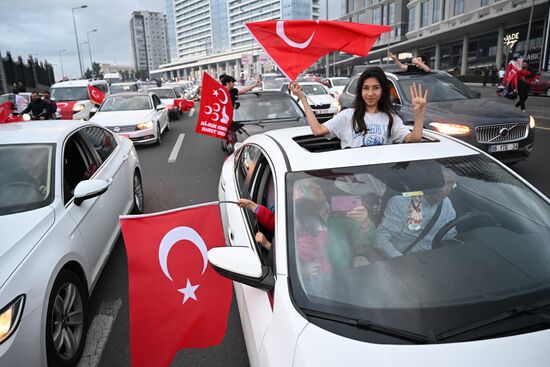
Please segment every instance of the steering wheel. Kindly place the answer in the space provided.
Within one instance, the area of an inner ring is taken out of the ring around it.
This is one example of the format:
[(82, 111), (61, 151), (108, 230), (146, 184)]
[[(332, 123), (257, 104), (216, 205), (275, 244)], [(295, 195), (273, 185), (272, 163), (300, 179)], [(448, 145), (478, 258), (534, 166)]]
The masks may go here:
[(39, 191), (38, 190), (34, 184), (24, 181), (15, 181), (2, 185), (2, 190), (17, 187), (23, 187), (27, 189), (31, 189), (35, 191)]
[(460, 223), (468, 221), (474, 221), (476, 229), (485, 223), (480, 219), (488, 219), (492, 225), (498, 225), (497, 221), (489, 214), (485, 212), (468, 212), (459, 216), (445, 224), (435, 235), (432, 241), (432, 249), (442, 248), (442, 239), (450, 229), (454, 227)]

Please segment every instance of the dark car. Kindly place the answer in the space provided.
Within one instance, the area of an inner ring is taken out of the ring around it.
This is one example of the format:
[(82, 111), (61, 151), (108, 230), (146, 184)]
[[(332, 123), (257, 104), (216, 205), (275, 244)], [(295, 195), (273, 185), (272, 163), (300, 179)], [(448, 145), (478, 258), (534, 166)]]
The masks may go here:
[(550, 72), (542, 72), (540, 76), (536, 81), (531, 84), (530, 93), (536, 95), (543, 94), (547, 96), (548, 97), (550, 97)]
[[(238, 141), (242, 142), (249, 136), (271, 130), (290, 127), (303, 126), (307, 125), (304, 112), (291, 96), (283, 92), (277, 91), (267, 91), (265, 92), (250, 92), (239, 95), (238, 99), (239, 103), (239, 108), (234, 111), (233, 126), (238, 128), (236, 131)], [(222, 149), (227, 150), (225, 140), (222, 140)]]
[[(475, 92), (465, 86), (462, 82), (443, 71), (432, 71), (428, 73), (408, 73), (385, 69), (387, 76), (391, 83), (393, 101), (399, 115), (405, 124), (414, 125), (414, 113), (410, 99), (409, 88), (413, 82), (418, 83), (429, 90), (428, 105), (425, 117), (424, 128), (438, 131), (455, 137), (475, 146), (502, 161), (511, 164), (527, 159), (534, 147), (534, 118), (511, 107), (485, 99), (480, 99), (480, 92)], [(342, 109), (352, 107), (359, 75), (352, 76), (339, 100)]]

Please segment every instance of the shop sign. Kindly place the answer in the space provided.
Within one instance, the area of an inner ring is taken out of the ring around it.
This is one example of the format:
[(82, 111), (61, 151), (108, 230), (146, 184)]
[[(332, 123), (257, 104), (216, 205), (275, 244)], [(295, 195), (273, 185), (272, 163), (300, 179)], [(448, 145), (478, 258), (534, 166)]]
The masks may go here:
[(251, 65), (253, 62), (253, 55), (251, 54), (242, 54), (241, 57), (241, 61), (242, 65)]
[(268, 55), (265, 53), (260, 53), (259, 56), (259, 62), (262, 66), (263, 65), (270, 63), (270, 59)]
[(513, 48), (516, 42), (517, 43), (519, 40), (519, 32), (515, 32), (517, 33), (512, 33), (505, 36), (504, 39), (505, 44), (511, 48)]

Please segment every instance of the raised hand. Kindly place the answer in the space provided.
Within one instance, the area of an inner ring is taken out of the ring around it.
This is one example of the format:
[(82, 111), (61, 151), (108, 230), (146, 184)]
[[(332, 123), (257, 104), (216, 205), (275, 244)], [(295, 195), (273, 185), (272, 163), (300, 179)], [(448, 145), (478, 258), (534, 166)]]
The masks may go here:
[(422, 85), (414, 83), (410, 87), (410, 92), (412, 104), (415, 115), (424, 114), (427, 104), (428, 93), (428, 89), (425, 90), (424, 95), (422, 92)]
[(294, 81), (289, 83), (288, 87), (291, 92), (299, 98), (305, 95), (304, 94), (304, 93), (300, 84)]
[(253, 211), (256, 210), (257, 205), (256, 203), (252, 201), (247, 199), (242, 198), (238, 200), (238, 205), (239, 207), (249, 209)]
[(392, 53), (392, 52), (388, 50), (387, 56), (392, 59), (393, 59), (397, 58), (394, 56), (396, 55)]

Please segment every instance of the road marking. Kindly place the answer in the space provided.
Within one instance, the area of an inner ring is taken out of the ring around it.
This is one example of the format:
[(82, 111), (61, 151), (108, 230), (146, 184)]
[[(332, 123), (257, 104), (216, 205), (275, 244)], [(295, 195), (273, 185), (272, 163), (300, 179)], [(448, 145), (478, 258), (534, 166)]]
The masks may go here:
[(122, 303), (122, 299), (118, 298), (111, 302), (101, 304), (98, 313), (91, 322), (86, 338), (86, 340), (82, 356), (76, 367), (93, 367), (98, 366), (101, 359), (102, 353), (106, 344)]
[(186, 136), (183, 133), (179, 135), (177, 140), (168, 159), (168, 163), (174, 163), (176, 160), (184, 138)]
[(195, 108), (191, 108), (189, 113), (189, 117), (192, 117), (195, 111)]

